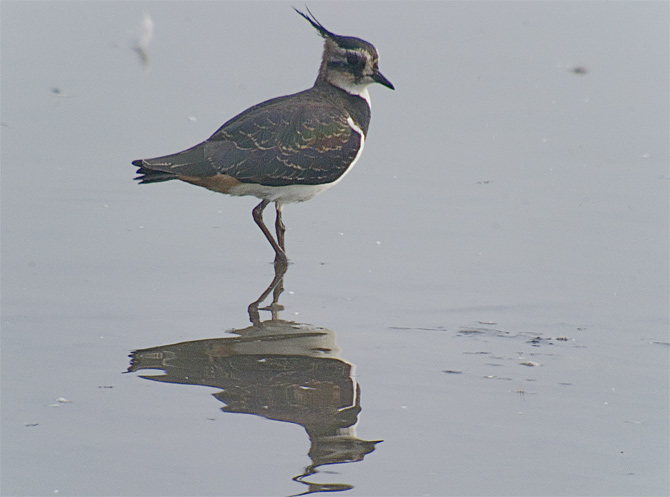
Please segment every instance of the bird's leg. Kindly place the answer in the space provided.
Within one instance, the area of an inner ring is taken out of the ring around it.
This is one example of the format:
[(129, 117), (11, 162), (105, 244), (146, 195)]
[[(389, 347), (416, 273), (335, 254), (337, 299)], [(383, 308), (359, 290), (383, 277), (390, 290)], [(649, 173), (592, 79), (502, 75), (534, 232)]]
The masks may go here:
[(270, 284), (257, 300), (251, 303), (248, 307), (248, 311), (251, 322), (256, 326), (262, 326), (259, 312), (259, 306), (268, 296), (273, 291), (273, 300), (270, 305), (260, 310), (270, 310), (272, 313), (272, 320), (278, 319), (278, 312), (284, 309), (278, 302), (279, 297), (283, 290), (283, 279), (289, 265), (284, 261), (275, 261), (274, 267), (275, 271), (274, 278)]
[[(285, 246), (285, 232), (286, 228), (282, 220), (282, 204), (279, 202), (275, 202), (276, 208), (276, 216), (275, 227), (278, 244), (284, 253), (286, 253)], [(283, 283), (283, 279), (278, 282), (278, 283), (274, 289), (273, 294), (273, 302), (271, 307), (278, 307), (278, 303), (279, 297), (284, 290)], [(286, 265), (286, 259), (281, 259), (278, 254), (275, 258), (275, 271), (277, 271), (279, 266)], [(273, 318), (275, 318), (274, 311), (273, 312)]]
[(285, 253), (285, 235), (286, 227), (283, 222), (282, 217), (282, 206), (279, 202), (275, 202), (276, 206), (276, 218), (275, 227), (277, 239), (278, 244)]
[(280, 261), (287, 262), (288, 260), (283, 248), (278, 244), (263, 221), (263, 211), (271, 201), (264, 199), (254, 208), (252, 212), (254, 220), (269, 241), (276, 253), (275, 261)]
[(287, 271), (288, 265), (287, 261), (275, 260), (274, 266), (276, 283), (273, 290), (273, 298), (272, 303), (267, 307), (272, 313), (272, 319), (276, 321), (279, 317), (279, 311), (284, 310), (284, 306), (279, 303), (279, 298), (284, 290), (284, 275)]

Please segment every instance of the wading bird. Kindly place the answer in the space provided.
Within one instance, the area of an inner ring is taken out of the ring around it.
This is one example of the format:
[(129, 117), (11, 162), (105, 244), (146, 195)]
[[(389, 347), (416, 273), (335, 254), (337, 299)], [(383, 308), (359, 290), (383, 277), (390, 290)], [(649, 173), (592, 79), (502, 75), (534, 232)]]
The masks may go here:
[[(359, 38), (337, 35), (329, 31), (307, 10), (308, 14), (295, 10), (315, 28), (324, 40), (324, 51), (317, 79), (311, 88), (295, 94), (279, 97), (257, 104), (228, 121), (204, 142), (178, 153), (156, 158), (135, 160), (132, 164), (139, 168), (137, 179), (142, 184), (176, 179), (222, 193), (238, 196), (251, 195), (262, 200), (253, 210), (253, 218), (275, 250), (275, 262), (287, 262), (284, 237), (285, 226), (282, 220), (282, 206), (287, 203), (305, 201), (330, 188), (340, 181), (361, 157), (370, 120), (370, 101), (368, 86), (374, 82), (394, 90), (392, 83), (378, 71), (379, 53), (373, 45)], [(275, 239), (263, 221), (263, 211), (271, 201), (276, 205)]]

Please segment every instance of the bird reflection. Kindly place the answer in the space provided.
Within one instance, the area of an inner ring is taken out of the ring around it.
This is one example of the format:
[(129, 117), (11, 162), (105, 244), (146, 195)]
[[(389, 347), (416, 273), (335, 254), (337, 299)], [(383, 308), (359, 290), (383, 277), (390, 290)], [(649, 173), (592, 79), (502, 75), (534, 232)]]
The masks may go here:
[[(279, 259), (275, 264), (275, 274), (271, 283), (258, 299), (249, 305), (248, 310), (251, 326), (230, 331), (234, 336), (223, 338), (198, 340), (137, 350), (132, 353), (128, 373), (152, 368), (165, 371), (163, 375), (141, 375), (146, 379), (163, 382), (207, 386), (221, 389), (212, 395), (225, 405), (220, 409), (225, 412), (254, 414), (268, 419), (295, 423), (305, 427), (311, 444), (308, 454), (312, 463), (292, 479), (307, 486), (302, 495), (319, 492), (350, 490), (354, 486), (344, 483), (317, 483), (310, 480), (320, 466), (360, 461), (382, 440), (368, 441), (357, 438), (356, 427), (360, 410), (360, 387), (354, 378), (355, 366), (340, 358), (334, 330), (279, 319), (279, 312), (283, 309), (279, 302), (287, 265)], [(259, 311), (270, 311), (271, 318), (262, 322)], [(259, 307), (271, 293), (273, 299), (267, 307)]]

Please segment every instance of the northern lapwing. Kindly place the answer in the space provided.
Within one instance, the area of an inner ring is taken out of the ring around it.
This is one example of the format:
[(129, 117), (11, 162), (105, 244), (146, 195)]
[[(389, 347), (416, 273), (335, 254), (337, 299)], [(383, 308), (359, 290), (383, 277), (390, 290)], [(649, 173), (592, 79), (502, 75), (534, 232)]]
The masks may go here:
[[(179, 153), (156, 158), (135, 160), (132, 165), (139, 167), (136, 179), (142, 184), (176, 179), (222, 193), (238, 196), (250, 195), (260, 198), (261, 202), (253, 209), (253, 217), (276, 253), (275, 261), (287, 263), (284, 240), (285, 226), (282, 220), (282, 206), (287, 203), (305, 201), (337, 184), (357, 162), (363, 150), (371, 114), (368, 86), (375, 82), (394, 90), (392, 83), (378, 70), (379, 53), (373, 45), (359, 38), (334, 34), (328, 30), (307, 10), (308, 14), (293, 9), (314, 27), (325, 41), (323, 55), (317, 79), (310, 89), (294, 94), (275, 98), (253, 106), (225, 123), (207, 140)], [(276, 240), (263, 221), (263, 211), (271, 201), (276, 205)]]

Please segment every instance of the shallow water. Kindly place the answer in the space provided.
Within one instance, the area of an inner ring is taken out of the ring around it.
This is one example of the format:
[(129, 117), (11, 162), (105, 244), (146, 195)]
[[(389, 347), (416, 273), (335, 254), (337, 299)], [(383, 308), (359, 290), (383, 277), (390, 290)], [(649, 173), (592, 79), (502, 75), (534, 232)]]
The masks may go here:
[[(258, 101), (309, 87), (318, 67), (321, 44), (311, 28), (284, 3), (177, 2), (2, 2), (2, 495), (282, 495), (345, 489), (347, 495), (666, 495), (668, 491), (669, 338), (668, 333), (668, 6), (664, 3), (317, 3), (309, 8), (333, 32), (361, 36), (379, 47), (381, 69), (398, 90), (372, 87), (373, 117), (363, 159), (339, 186), (309, 202), (284, 208), (290, 263), (274, 313), (262, 309), (254, 326), (247, 309), (273, 281), (272, 250), (250, 218), (255, 199), (228, 198), (185, 184), (135, 185), (130, 160), (178, 151), (203, 140), (228, 118)], [(155, 24), (148, 69), (130, 47), (147, 11)]]

